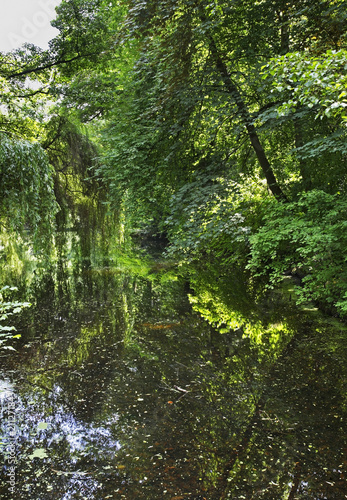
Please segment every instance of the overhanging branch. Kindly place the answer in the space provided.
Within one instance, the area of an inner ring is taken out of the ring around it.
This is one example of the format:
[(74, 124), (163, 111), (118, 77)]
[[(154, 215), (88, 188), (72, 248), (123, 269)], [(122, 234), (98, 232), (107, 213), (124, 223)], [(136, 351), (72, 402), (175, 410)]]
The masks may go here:
[(3, 74), (3, 76), (9, 79), (15, 78), (23, 76), (34, 73), (38, 73), (47, 69), (64, 64), (67, 64), (76, 60), (85, 58), (97, 55), (97, 53), (90, 53), (88, 54), (80, 54), (69, 59), (61, 59), (33, 68), (28, 68), (22, 71), (8, 75), (7, 76)]

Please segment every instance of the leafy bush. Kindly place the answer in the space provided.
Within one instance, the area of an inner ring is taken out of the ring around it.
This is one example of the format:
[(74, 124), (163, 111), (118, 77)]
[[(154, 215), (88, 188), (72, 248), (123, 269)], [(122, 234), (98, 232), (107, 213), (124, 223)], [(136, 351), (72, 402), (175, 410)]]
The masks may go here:
[(285, 272), (297, 273), (302, 279), (302, 286), (297, 289), (299, 303), (311, 299), (338, 312), (342, 317), (347, 315), (347, 198), (339, 194), (331, 195), (319, 190), (314, 190), (301, 195), (298, 201), (286, 204), (273, 204), (264, 219), (264, 224), (257, 233), (250, 237), (251, 247), (251, 260), (248, 266), (253, 272), (255, 276), (270, 276), (270, 287), (281, 281)]
[(31, 304), (27, 302), (20, 302), (14, 301), (4, 300), (4, 294), (9, 291), (14, 291), (17, 289), (14, 287), (10, 287), (6, 286), (0, 289), (0, 349), (15, 350), (12, 346), (6, 344), (9, 339), (19, 338), (21, 335), (14, 335), (11, 333), (15, 331), (15, 326), (2, 325), (3, 321), (7, 321), (9, 317), (19, 313), (24, 309), (22, 308), (30, 307)]
[(185, 184), (171, 197), (170, 215), (165, 222), (171, 244), (168, 251), (169, 255), (188, 261), (199, 258), (203, 255), (212, 254), (216, 258), (223, 258), (224, 264), (234, 260), (237, 253), (244, 252), (250, 231), (243, 210), (240, 206), (241, 194), (239, 185), (224, 178), (220, 178), (203, 173), (197, 173), (191, 182)]

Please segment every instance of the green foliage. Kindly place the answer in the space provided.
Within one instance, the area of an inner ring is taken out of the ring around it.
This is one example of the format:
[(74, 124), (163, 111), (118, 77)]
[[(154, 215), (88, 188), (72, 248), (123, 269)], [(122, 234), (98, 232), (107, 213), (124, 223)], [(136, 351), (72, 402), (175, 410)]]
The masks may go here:
[[(53, 169), (54, 183), (54, 193), (60, 209), (59, 216), (59, 221), (65, 220), (68, 214), (74, 214), (77, 210), (77, 206), (82, 203), (88, 205), (103, 200), (104, 186), (100, 179), (95, 178), (95, 168), (97, 164), (98, 149), (96, 144), (88, 137), (88, 133), (79, 123), (75, 123), (71, 118), (63, 114), (54, 114), (46, 125), (45, 137), (42, 143)], [(58, 113), (58, 109), (53, 110)]]
[(347, 52), (343, 48), (338, 51), (330, 50), (317, 54), (309, 52), (296, 52), (273, 58), (262, 68), (263, 81), (261, 91), (267, 91), (272, 103), (257, 115), (257, 122), (264, 131), (272, 136), (272, 147), (277, 153), (278, 161), (287, 168), (283, 171), (286, 180), (291, 177), (290, 185), (293, 195), (302, 190), (318, 189), (333, 193), (346, 189), (346, 175), (347, 171), (346, 154), (346, 112), (347, 102), (345, 69), (347, 65)]
[[(345, 291), (342, 284), (329, 287), (334, 280), (323, 273), (319, 246), (312, 233), (333, 235), (343, 220), (328, 223), (310, 214), (318, 192), (329, 193), (338, 204), (344, 200), (335, 194), (347, 192), (346, 107), (345, 1), (301, 0), (295, 3), (278, 0), (250, 1), (204, 0), (200, 2), (177, 0), (110, 2), (106, 0), (62, 0), (53, 25), (60, 31), (46, 52), (29, 45), (2, 57), (0, 71), (4, 107), (3, 123), (13, 135), (40, 140), (54, 169), (54, 189), (59, 206), (75, 213), (77, 221), (81, 213), (100, 201), (118, 213), (118, 223), (140, 230), (145, 225), (154, 233), (165, 232), (170, 240), (169, 254), (180, 260), (218, 259), (225, 264), (245, 264), (249, 255), (249, 238), (252, 233), (253, 253), (251, 269), (258, 268), (257, 247), (260, 259), (269, 251), (261, 247), (262, 237), (271, 241), (270, 248), (289, 226), (297, 224), (300, 235), (292, 238), (289, 243), (308, 250), (286, 250), (286, 243), (278, 244), (278, 263), (266, 263), (261, 273), (269, 272), (273, 282), (288, 268), (293, 251), (295, 265), (305, 274), (303, 292), (318, 300), (339, 304)], [(45, 214), (52, 214), (46, 194), (31, 189), (30, 179), (37, 181), (38, 167), (27, 173), (18, 150), (13, 156), (14, 174), (0, 166), (5, 180), (2, 212), (13, 210), (15, 226), (26, 223), (36, 232), (44, 217), (38, 210), (38, 198)], [(335, 239), (329, 272), (336, 266), (343, 271), (343, 249)], [(26, 77), (38, 79), (41, 88), (32, 92), (26, 83)], [(41, 97), (45, 94), (56, 101), (56, 107), (49, 111)], [(279, 229), (273, 240), (264, 233), (276, 221)], [(269, 201), (269, 193), (279, 201), (300, 200), (278, 207)], [(290, 223), (287, 212), (300, 210), (300, 202), (305, 218), (295, 216)], [(265, 225), (257, 232), (266, 209), (275, 217), (265, 217)], [(11, 141), (12, 149), (26, 143)], [(326, 218), (332, 217), (333, 209), (327, 208)], [(17, 194), (15, 177), (22, 186)], [(317, 283), (310, 285), (313, 275), (317, 276)]]
[(347, 256), (346, 252), (347, 244), (347, 202), (346, 197), (339, 194), (331, 195), (322, 191), (314, 190), (300, 196), (298, 201), (282, 205), (273, 205), (264, 219), (264, 225), (258, 232), (250, 237), (252, 258), (248, 268), (252, 270), (255, 276), (269, 276), (272, 287), (281, 281), (285, 272), (290, 272), (302, 276), (302, 286), (297, 288), (298, 302), (302, 302), (311, 299), (330, 309), (337, 310), (340, 315), (347, 316), (347, 273), (346, 264)]
[(177, 258), (190, 261), (212, 253), (215, 258), (221, 258), (225, 264), (241, 259), (242, 254), (246, 254), (247, 240), (250, 230), (245, 219), (240, 201), (242, 195), (240, 187), (234, 182), (205, 173), (196, 173), (191, 182), (183, 185), (171, 199), (170, 216), (166, 219), (165, 224), (171, 244), (168, 250), (169, 255), (173, 255)]
[[(319, 41), (320, 49), (341, 43), (343, 27), (338, 21), (343, 2), (335, 2), (331, 7), (319, 0), (309, 2), (302, 0), (294, 5), (272, 0), (261, 2), (213, 2), (167, 1), (139, 3), (130, 1), (118, 4), (93, 1), (75, 0), (61, 3), (55, 24), (61, 34), (51, 43), (52, 53), (68, 55), (72, 61), (61, 66), (62, 84), (56, 86), (55, 91), (64, 95), (63, 104), (70, 110), (75, 106), (81, 119), (86, 121), (97, 118), (107, 119), (103, 139), (104, 160), (97, 173), (110, 185), (111, 201), (118, 206), (125, 202), (126, 209), (150, 219), (162, 219), (168, 215), (168, 198), (186, 183), (190, 183), (197, 170), (209, 168), (209, 157), (219, 157), (219, 176), (235, 179), (240, 172), (254, 174), (259, 163), (270, 189), (279, 200), (284, 198), (281, 186), (296, 190), (299, 176), (305, 177), (302, 185), (309, 186), (313, 182), (305, 172), (306, 167), (290, 160), (294, 149), (297, 157), (304, 158), (304, 147), (310, 150), (306, 157), (322, 153), (321, 139), (325, 140), (325, 132), (303, 134), (302, 141), (296, 141), (291, 118), (281, 117), (283, 127), (279, 130), (278, 114), (270, 109), (274, 98), (279, 92), (258, 77), (261, 64), (273, 73), (276, 57), (293, 49), (304, 59), (307, 48)], [(261, 125), (269, 120), (270, 111), (274, 121), (272, 131)], [(336, 143), (341, 146), (343, 138), (339, 129)], [(330, 143), (326, 141), (324, 154), (330, 155)], [(308, 137), (319, 142), (310, 146)], [(324, 16), (324, 29), (319, 20)]]
[(15, 141), (1, 136), (0, 143), (0, 160), (1, 192), (0, 215), (2, 223), (14, 230), (28, 228), (33, 234), (37, 243), (40, 239), (50, 238), (54, 226), (54, 216), (57, 209), (53, 189), (53, 173), (45, 153), (39, 144), (26, 141)]
[(0, 289), (0, 349), (13, 350), (15, 349), (10, 345), (7, 345), (9, 340), (17, 338), (20, 338), (20, 335), (14, 335), (10, 332), (15, 332), (15, 328), (12, 326), (4, 325), (3, 322), (7, 322), (10, 317), (17, 314), (21, 313), (24, 308), (30, 307), (31, 304), (27, 302), (21, 302), (6, 300), (5, 297), (8, 293), (18, 290), (14, 287), (5, 286)]
[(51, 24), (60, 31), (58, 36), (50, 42), (50, 49), (46, 54), (47, 59), (52, 65), (59, 66), (62, 74), (71, 77), (78, 70), (90, 68), (90, 64), (106, 64), (110, 58), (110, 51), (115, 42), (116, 36), (124, 14), (124, 9), (119, 2), (112, 2), (105, 0), (63, 0), (57, 9), (58, 16)]
[(298, 52), (287, 54), (277, 58), (273, 58), (262, 68), (264, 79), (272, 81), (272, 91), (276, 97), (285, 96), (286, 101), (278, 107), (279, 116), (285, 115), (304, 105), (315, 113), (313, 117), (323, 119), (324, 115), (330, 118), (337, 117), (347, 120), (346, 110), (347, 106), (347, 94), (346, 89), (347, 79), (346, 75), (347, 59), (347, 51), (343, 49), (338, 51), (330, 50), (317, 56)]

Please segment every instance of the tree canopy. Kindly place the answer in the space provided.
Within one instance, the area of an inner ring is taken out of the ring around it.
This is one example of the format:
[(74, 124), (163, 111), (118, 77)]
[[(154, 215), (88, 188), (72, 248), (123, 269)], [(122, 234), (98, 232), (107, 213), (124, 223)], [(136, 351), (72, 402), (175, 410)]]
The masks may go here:
[[(42, 160), (41, 169), (45, 167), (60, 208), (71, 206), (78, 195), (89, 198), (101, 193), (110, 207), (123, 212), (128, 225), (133, 228), (146, 227), (169, 236), (170, 254), (181, 260), (220, 258), (226, 265), (247, 266), (252, 280), (269, 272), (273, 283), (286, 272), (303, 274), (304, 297), (313, 298), (344, 314), (343, 298), (347, 290), (343, 281), (344, 258), (337, 234), (344, 225), (343, 215), (346, 192), (346, 66), (346, 2), (318, 0), (265, 0), (261, 2), (234, 0), (150, 0), (146, 1), (62, 0), (53, 24), (60, 31), (46, 52), (30, 45), (1, 56), (0, 69), (2, 92), (1, 123), (1, 151), (8, 151), (10, 141), (19, 156), (12, 165), (20, 165), (19, 152), (24, 146)], [(5, 191), (2, 210), (15, 199), (16, 187), (14, 183)], [(30, 219), (22, 203), (29, 197), (27, 192), (18, 206), (25, 219)], [(27, 174), (33, 179), (44, 178), (33, 170)], [(323, 262), (334, 262), (327, 275)], [(322, 246), (316, 239), (331, 242)]]

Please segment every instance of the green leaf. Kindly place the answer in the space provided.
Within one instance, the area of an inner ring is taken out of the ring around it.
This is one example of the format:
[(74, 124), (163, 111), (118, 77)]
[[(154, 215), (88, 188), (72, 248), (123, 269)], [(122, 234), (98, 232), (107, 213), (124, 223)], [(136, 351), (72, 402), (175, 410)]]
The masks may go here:
[(37, 428), (40, 430), (44, 430), (48, 428), (48, 424), (45, 422), (41, 422), (39, 423)]
[(46, 449), (42, 448), (38, 448), (34, 450), (33, 454), (29, 455), (29, 459), (39, 458), (42, 459), (47, 458), (48, 456), (46, 452)]

